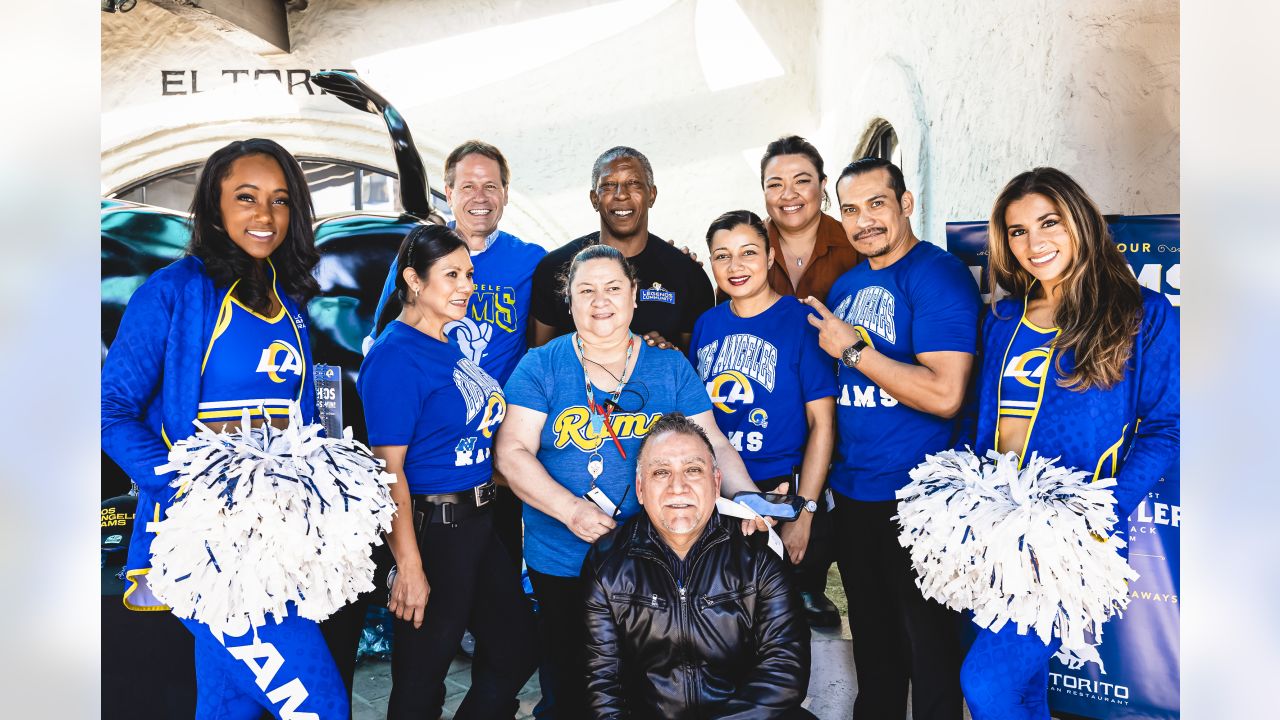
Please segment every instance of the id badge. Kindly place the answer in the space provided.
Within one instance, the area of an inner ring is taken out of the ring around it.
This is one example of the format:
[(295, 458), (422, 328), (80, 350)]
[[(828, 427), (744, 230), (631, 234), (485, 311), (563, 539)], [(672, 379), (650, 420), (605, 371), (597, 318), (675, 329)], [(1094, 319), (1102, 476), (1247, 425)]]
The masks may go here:
[(611, 518), (615, 517), (617, 510), (616, 506), (599, 487), (593, 487), (585, 493), (583, 497), (591, 501), (603, 512)]
[(343, 412), (341, 386), (342, 382), (342, 370), (340, 366), (320, 364), (314, 364), (313, 375), (316, 397), (316, 412), (318, 421), (324, 426), (326, 435), (331, 438), (340, 438), (343, 434)]

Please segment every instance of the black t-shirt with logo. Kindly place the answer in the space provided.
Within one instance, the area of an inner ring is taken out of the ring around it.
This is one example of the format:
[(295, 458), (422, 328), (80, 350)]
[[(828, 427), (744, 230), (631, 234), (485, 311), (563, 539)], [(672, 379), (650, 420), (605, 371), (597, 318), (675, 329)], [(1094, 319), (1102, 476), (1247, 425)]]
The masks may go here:
[[(638, 277), (637, 306), (630, 328), (639, 335), (656, 331), (669, 341), (676, 342), (681, 334), (691, 333), (698, 317), (714, 305), (713, 291), (709, 278), (700, 266), (681, 251), (650, 232), (645, 249), (629, 259)], [(574, 326), (560, 281), (574, 256), (585, 247), (599, 243), (599, 232), (592, 232), (548, 253), (538, 264), (533, 277), (531, 311), (534, 318), (562, 333), (574, 331)]]

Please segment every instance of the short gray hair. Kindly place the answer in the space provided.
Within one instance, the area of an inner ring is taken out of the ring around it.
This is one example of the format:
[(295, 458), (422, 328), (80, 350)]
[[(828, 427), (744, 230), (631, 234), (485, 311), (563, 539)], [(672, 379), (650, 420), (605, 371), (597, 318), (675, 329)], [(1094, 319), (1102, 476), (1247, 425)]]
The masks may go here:
[(663, 435), (670, 434), (679, 434), (695, 437), (702, 441), (709, 453), (713, 467), (717, 464), (714, 449), (704, 429), (695, 422), (680, 412), (672, 412), (663, 415), (651, 426), (648, 433), (642, 441), (637, 456), (637, 471), (640, 471), (645, 450), (650, 442)]
[(595, 189), (605, 166), (619, 159), (630, 158), (639, 162), (645, 173), (647, 183), (652, 187), (654, 183), (654, 175), (651, 163), (645, 155), (633, 148), (626, 146), (615, 146), (601, 154), (596, 160), (593, 166), (591, 182), (591, 189)]

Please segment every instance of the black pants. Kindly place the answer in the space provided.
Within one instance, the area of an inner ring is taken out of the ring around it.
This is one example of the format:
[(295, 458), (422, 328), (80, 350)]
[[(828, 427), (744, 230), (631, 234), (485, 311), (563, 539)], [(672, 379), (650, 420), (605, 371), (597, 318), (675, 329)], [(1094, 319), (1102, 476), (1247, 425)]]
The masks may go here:
[(537, 653), (532, 610), (520, 587), (519, 576), (509, 553), (494, 533), (492, 512), (484, 511), (465, 518), (455, 526), (425, 523), (418, 534), (419, 548), (430, 589), (423, 625), (415, 630), (412, 622), (395, 620), (392, 659), (392, 688), (388, 708), (388, 720), (438, 718), (445, 698), (444, 681), (464, 631), (470, 629), (476, 640), (469, 691), (455, 714), (456, 718), (512, 718), (518, 706), (516, 696), (535, 669)]
[[(807, 592), (813, 594), (825, 594), (828, 570), (835, 559), (835, 543), (834, 530), (831, 514), (826, 508), (825, 489), (816, 500), (818, 508), (813, 517), (810, 527), (810, 536), (805, 555), (801, 562), (792, 569), (793, 586), (797, 592)], [(757, 481), (757, 488), (763, 492), (772, 492), (783, 482), (790, 482), (788, 494), (795, 494), (799, 493), (798, 482), (793, 476), (784, 476)]]
[(962, 704), (959, 676), (962, 657), (960, 645), (960, 616), (937, 602), (925, 600), (915, 585), (908, 550), (898, 543), (899, 525), (890, 519), (896, 514), (896, 501), (874, 502), (855, 501), (836, 493), (835, 521), (837, 541), (837, 560), (847, 597), (858, 688), (853, 714), (854, 720), (898, 720), (906, 716), (908, 681), (911, 687), (912, 717), (918, 720), (961, 720)]
[(371, 606), (384, 606), (387, 597), (386, 580), (387, 572), (394, 562), (390, 551), (385, 543), (371, 548), (371, 553), (375, 562), (374, 589), (359, 595), (356, 600), (340, 609), (320, 623), (321, 632), (338, 668), (350, 698), (352, 692), (360, 639), (365, 625), (366, 616)]
[(519, 574), (522, 555), (522, 535), (523, 531), (522, 520), (523, 503), (510, 488), (502, 485), (497, 485), (493, 504), (494, 528), (499, 538), (513, 557), (517, 574)]
[(579, 577), (562, 577), (542, 574), (529, 567), (528, 572), (538, 604), (537, 623), (539, 643), (543, 653), (540, 678), (543, 685), (544, 699), (550, 698), (549, 707), (544, 704), (545, 716), (554, 720), (577, 720), (589, 717), (586, 699), (586, 662), (585, 585)]

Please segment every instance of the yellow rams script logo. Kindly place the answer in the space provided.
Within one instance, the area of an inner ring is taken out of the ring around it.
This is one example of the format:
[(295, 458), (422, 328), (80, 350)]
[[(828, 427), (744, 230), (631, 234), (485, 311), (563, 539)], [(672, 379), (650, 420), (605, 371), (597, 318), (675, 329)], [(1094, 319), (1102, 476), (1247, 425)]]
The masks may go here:
[(711, 401), (715, 407), (725, 413), (734, 413), (735, 409), (728, 407), (732, 404), (744, 404), (748, 405), (754, 403), (754, 392), (751, 383), (740, 371), (730, 370), (721, 373), (707, 383), (707, 391)]
[(1013, 378), (1026, 387), (1039, 388), (1045, 376), (1048, 365), (1047, 361), (1051, 353), (1050, 349), (1046, 347), (1041, 347), (1022, 354), (1011, 359), (1004, 373), (1005, 377)]
[(495, 391), (491, 392), (487, 400), (483, 417), (477, 429), (487, 438), (491, 438), (495, 428), (499, 426), (505, 417), (506, 403), (503, 394)]
[[(556, 416), (551, 429), (557, 434), (554, 445), (558, 450), (571, 444), (585, 452), (595, 451), (607, 440), (611, 440), (608, 429), (602, 424), (598, 433), (591, 430), (590, 423), (590, 411), (584, 406), (571, 406)], [(618, 439), (639, 438), (647, 435), (653, 424), (661, 417), (662, 413), (615, 413), (610, 414), (609, 423)]]
[(274, 383), (281, 383), (285, 381), (279, 374), (292, 373), (301, 377), (303, 368), (300, 355), (297, 350), (283, 341), (275, 340), (262, 352), (256, 372), (265, 372)]

